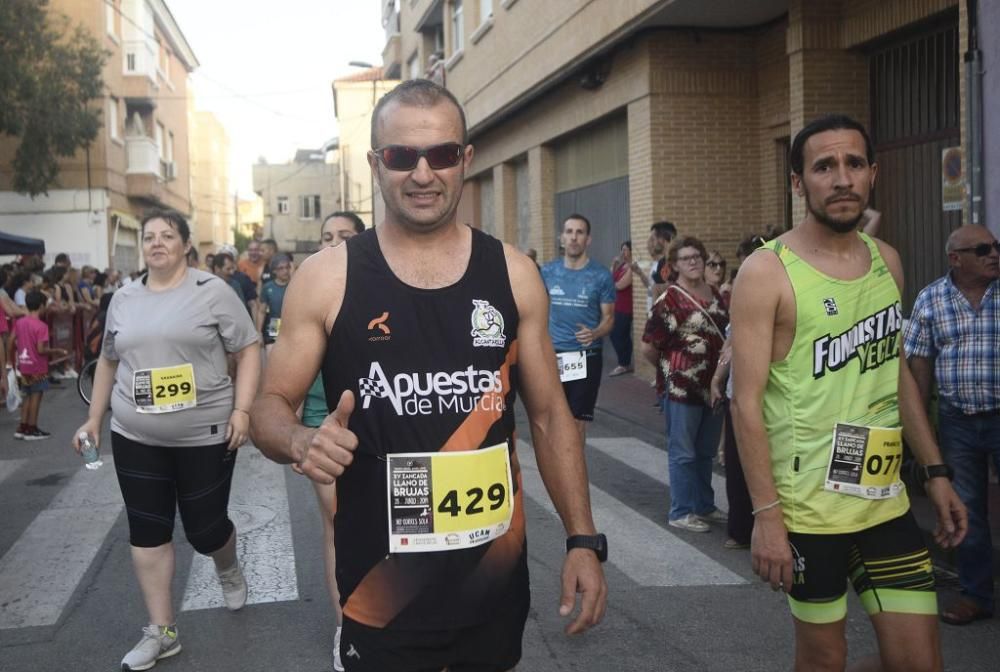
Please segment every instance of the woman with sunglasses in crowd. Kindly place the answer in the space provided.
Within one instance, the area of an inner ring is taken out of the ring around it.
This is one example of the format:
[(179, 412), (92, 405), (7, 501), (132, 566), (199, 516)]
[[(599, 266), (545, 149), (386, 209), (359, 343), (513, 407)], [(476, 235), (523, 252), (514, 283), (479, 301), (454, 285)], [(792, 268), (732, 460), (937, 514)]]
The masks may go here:
[[(87, 420), (74, 434), (73, 446), (79, 453), (81, 434), (99, 443), (103, 417), (110, 404), (112, 453), (128, 517), (132, 560), (149, 617), (141, 639), (122, 659), (122, 670), (145, 670), (180, 651), (171, 591), (175, 562), (173, 535), (175, 512), (179, 509), (186, 536), (196, 551), (213, 559), (227, 609), (240, 610), (247, 598), (247, 586), (236, 553), (236, 529), (228, 514), (229, 496), (237, 449), (248, 439), (249, 410), (258, 384), (260, 368), (259, 337), (242, 301), (220, 278), (187, 266), (186, 252), (190, 245), (190, 230), (183, 216), (171, 210), (154, 210), (141, 221), (142, 252), (148, 273), (113, 294), (106, 318), (106, 330), (95, 374), (92, 399)], [(236, 383), (228, 373), (227, 354), (236, 360)]]
[(709, 253), (709, 257), (705, 267), (705, 279), (708, 284), (718, 290), (719, 290), (728, 303), (729, 294), (731, 290), (731, 286), (726, 281), (726, 261), (717, 250), (713, 250)]
[(667, 261), (678, 274), (676, 283), (670, 285), (653, 307), (644, 331), (643, 355), (663, 373), (663, 388), (656, 391), (663, 396), (669, 449), (669, 479), (671, 502), (668, 525), (691, 532), (709, 532), (709, 522), (724, 523), (727, 515), (716, 507), (711, 483), (712, 463), (717, 451), (723, 416), (710, 403), (710, 384), (724, 341), (723, 333), (729, 320), (726, 304), (720, 292), (705, 281), (705, 264), (709, 256), (702, 241), (689, 236), (676, 240), (669, 249)]

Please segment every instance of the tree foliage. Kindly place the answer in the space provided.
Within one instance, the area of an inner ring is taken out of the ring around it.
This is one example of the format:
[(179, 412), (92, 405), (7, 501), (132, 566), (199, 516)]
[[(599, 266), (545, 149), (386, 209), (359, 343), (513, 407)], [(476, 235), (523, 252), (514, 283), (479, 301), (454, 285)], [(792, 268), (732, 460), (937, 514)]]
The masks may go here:
[(48, 9), (49, 0), (0, 0), (0, 133), (20, 139), (12, 162), (14, 190), (34, 196), (44, 192), (56, 182), (59, 170), (58, 157), (69, 157), (96, 138), (101, 122), (100, 109), (91, 102), (103, 95), (102, 70), (107, 54), (93, 37), (80, 26), (71, 30), (68, 18)]

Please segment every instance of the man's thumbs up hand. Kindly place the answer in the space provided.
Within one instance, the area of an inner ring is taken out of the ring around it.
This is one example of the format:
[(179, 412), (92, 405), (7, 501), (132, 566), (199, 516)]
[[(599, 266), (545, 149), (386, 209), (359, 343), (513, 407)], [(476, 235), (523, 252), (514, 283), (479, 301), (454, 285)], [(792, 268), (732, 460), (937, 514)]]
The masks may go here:
[(353, 461), (354, 451), (358, 445), (357, 436), (348, 429), (349, 418), (354, 409), (355, 403), (353, 392), (345, 390), (342, 394), (334, 411), (326, 417), (320, 427), (305, 435), (305, 442), (300, 452), (299, 460), (291, 467), (298, 473), (303, 474), (317, 482), (327, 484), (333, 483)]

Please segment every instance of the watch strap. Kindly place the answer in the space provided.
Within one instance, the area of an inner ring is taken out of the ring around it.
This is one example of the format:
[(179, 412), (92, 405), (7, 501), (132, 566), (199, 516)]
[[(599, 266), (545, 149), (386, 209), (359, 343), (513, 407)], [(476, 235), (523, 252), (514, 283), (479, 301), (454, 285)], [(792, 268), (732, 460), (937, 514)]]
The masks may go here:
[(567, 538), (566, 543), (567, 552), (575, 548), (581, 548), (593, 550), (597, 556), (600, 562), (606, 562), (608, 552), (607, 537), (603, 534), (597, 534), (595, 535), (573, 535)]
[(950, 482), (954, 477), (954, 472), (951, 466), (946, 464), (936, 464), (932, 465), (924, 465), (921, 469), (921, 477), (924, 482), (933, 478), (947, 478)]

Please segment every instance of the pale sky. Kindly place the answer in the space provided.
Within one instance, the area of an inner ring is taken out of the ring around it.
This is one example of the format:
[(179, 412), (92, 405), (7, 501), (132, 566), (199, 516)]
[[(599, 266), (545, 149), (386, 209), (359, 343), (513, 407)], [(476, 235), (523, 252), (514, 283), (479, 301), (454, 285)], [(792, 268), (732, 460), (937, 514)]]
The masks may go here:
[(379, 0), (165, 0), (201, 65), (190, 78), (197, 109), (209, 110), (217, 116), (229, 135), (232, 155), (231, 182), (243, 198), (252, 195), (251, 166), (262, 155), (271, 163), (282, 163), (292, 159), (297, 148), (315, 148), (338, 134), (333, 108), (331, 80), (360, 71), (347, 63), (358, 60), (380, 66), (385, 39)]

